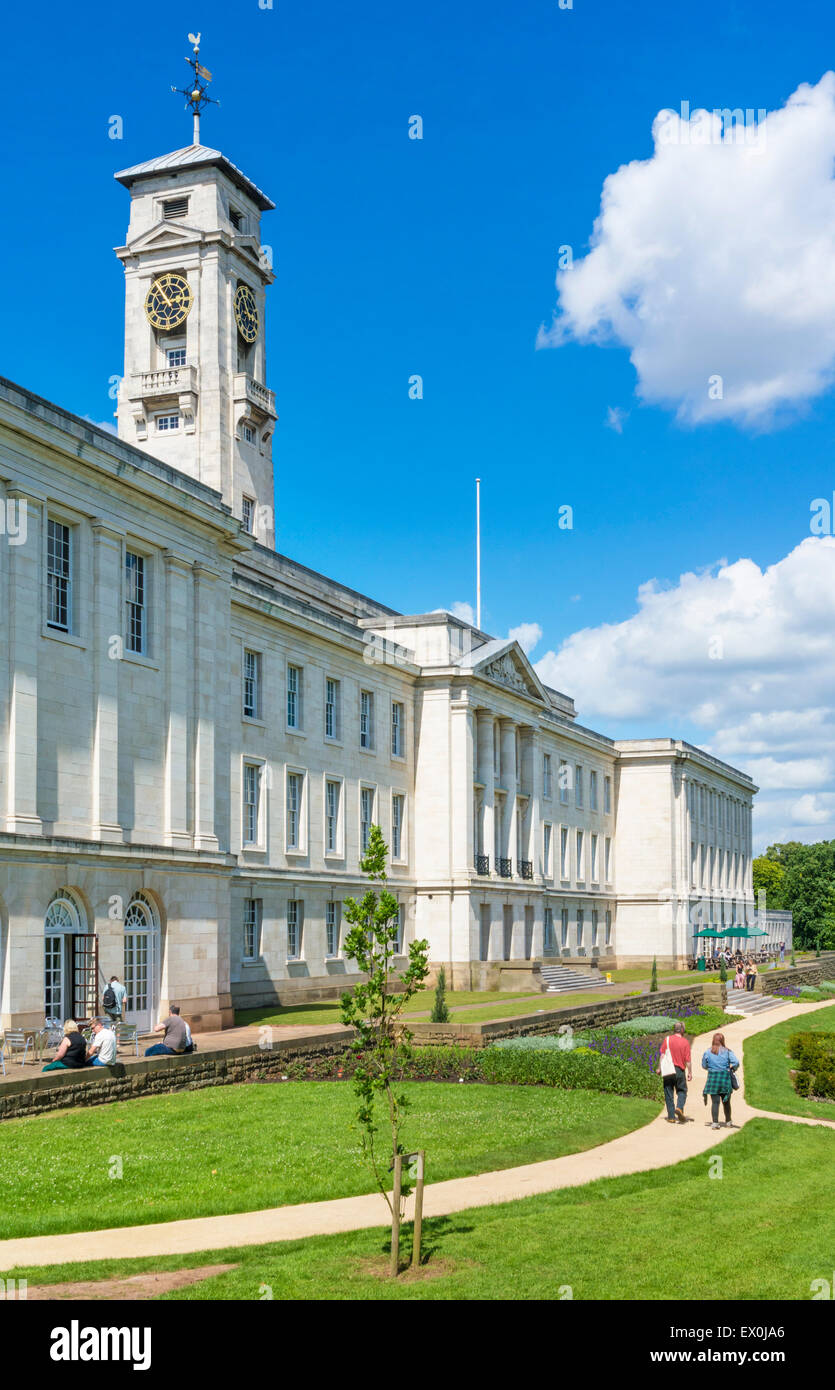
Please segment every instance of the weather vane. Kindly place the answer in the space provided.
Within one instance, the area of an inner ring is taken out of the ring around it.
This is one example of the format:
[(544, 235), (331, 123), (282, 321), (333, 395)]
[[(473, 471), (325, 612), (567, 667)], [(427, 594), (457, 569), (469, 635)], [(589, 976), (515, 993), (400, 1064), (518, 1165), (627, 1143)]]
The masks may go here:
[(200, 145), (200, 113), (207, 104), (221, 104), (207, 95), (207, 85), (212, 79), (212, 74), (198, 62), (201, 34), (189, 33), (188, 38), (193, 47), (194, 56), (185, 60), (193, 70), (193, 81), (190, 87), (181, 89), (172, 86), (171, 91), (185, 96), (187, 109), (191, 109), (194, 121), (194, 130), (193, 141), (194, 145)]

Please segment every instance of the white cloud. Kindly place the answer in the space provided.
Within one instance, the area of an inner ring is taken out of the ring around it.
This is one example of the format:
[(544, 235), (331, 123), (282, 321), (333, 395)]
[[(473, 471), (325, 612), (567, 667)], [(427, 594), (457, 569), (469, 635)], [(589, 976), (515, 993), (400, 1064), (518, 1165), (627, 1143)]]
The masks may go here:
[(749, 773), (761, 788), (756, 816), (759, 844), (776, 839), (835, 837), (835, 794), (827, 793), (835, 777), (835, 539), (809, 537), (777, 563), (762, 570), (749, 558), (680, 577), (678, 584), (663, 587), (654, 579), (639, 588), (637, 613), (620, 623), (579, 630), (535, 664), (542, 681), (574, 696), (581, 721), (641, 719), (642, 726), (652, 721), (659, 736), (680, 736), (683, 723), (704, 731), (704, 748)]
[(622, 436), (624, 423), (628, 417), (628, 413), (619, 407), (612, 407), (607, 407), (606, 427), (611, 429), (618, 434)]
[(92, 417), (84, 414), (83, 418), (98, 428), (114, 435), (117, 435), (117, 429), (112, 420), (96, 420)]
[(448, 610), (436, 610), (439, 611), (447, 611), (464, 622), (474, 626), (475, 624), (475, 614), (472, 605), (463, 601), (455, 601)]
[(542, 630), (538, 623), (523, 623), (510, 630), (508, 635), (509, 639), (517, 641), (526, 654), (530, 654), (542, 638)]
[(652, 158), (623, 165), (605, 180), (589, 253), (557, 273), (558, 307), (551, 330), (541, 329), (537, 346), (557, 346), (566, 341), (617, 342), (629, 348), (642, 400), (676, 409), (679, 419), (693, 423), (725, 419), (761, 427), (774, 423), (775, 412), (796, 411), (831, 386), (835, 356), (835, 74), (828, 72), (816, 86), (801, 85), (782, 108), (767, 115), (755, 132), (725, 131), (719, 115), (696, 111), (689, 122), (662, 112), (653, 125), (655, 148)]

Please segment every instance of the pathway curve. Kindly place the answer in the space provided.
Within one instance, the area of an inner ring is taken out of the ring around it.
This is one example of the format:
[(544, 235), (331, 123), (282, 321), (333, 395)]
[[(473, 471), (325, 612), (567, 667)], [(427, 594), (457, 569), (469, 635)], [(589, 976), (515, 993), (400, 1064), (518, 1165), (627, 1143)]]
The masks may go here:
[[(384, 1198), (375, 1194), (249, 1212), (94, 1231), (22, 1238), (0, 1242), (0, 1270), (70, 1262), (140, 1258), (261, 1244), (388, 1225), (390, 1219)], [(666, 1123), (663, 1112), (649, 1124), (598, 1147), (572, 1155), (427, 1185), (424, 1195), (424, 1216), (434, 1217), (588, 1183), (593, 1180), (662, 1168), (713, 1148), (735, 1130), (714, 1130), (705, 1123), (701, 1094), (700, 1058), (712, 1034), (703, 1034), (693, 1042), (694, 1076), (688, 1103), (694, 1123), (672, 1126)], [(823, 1003), (787, 1006), (776, 1019), (773, 1012), (740, 1020), (724, 1029), (728, 1045), (741, 1057), (740, 1090), (733, 1097), (733, 1121), (738, 1128), (755, 1116), (835, 1128), (835, 1122), (761, 1111), (749, 1106), (744, 1097), (744, 1041), (778, 1023), (828, 1006)], [(411, 1202), (407, 1204), (406, 1220), (412, 1216)]]

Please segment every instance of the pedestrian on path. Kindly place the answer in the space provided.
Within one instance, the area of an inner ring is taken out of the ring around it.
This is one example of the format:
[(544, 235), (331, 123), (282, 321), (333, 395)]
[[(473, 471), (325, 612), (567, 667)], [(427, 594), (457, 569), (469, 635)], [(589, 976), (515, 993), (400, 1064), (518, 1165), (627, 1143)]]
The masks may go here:
[(684, 1111), (687, 1095), (687, 1081), (692, 1082), (692, 1070), (691, 1049), (685, 1035), (685, 1024), (678, 1020), (673, 1034), (665, 1037), (661, 1045), (659, 1069), (663, 1080), (664, 1096), (667, 1113), (667, 1123), (686, 1123)]
[[(712, 1120), (707, 1122), (714, 1130), (723, 1127), (733, 1127), (731, 1117), (731, 1096), (733, 1089), (738, 1089), (738, 1083), (734, 1074), (740, 1064), (739, 1060), (731, 1050), (726, 1047), (724, 1035), (718, 1031), (713, 1037), (711, 1048), (704, 1052), (701, 1064), (707, 1073), (703, 1094), (705, 1105), (710, 1095)], [(721, 1126), (718, 1119), (720, 1098), (723, 1106), (724, 1120)]]

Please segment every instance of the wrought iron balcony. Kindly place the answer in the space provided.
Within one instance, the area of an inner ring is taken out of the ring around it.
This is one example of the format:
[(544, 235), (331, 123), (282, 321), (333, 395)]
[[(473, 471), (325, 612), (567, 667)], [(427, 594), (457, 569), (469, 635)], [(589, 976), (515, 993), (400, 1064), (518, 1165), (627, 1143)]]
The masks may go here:
[(504, 878), (509, 878), (513, 876), (512, 859), (499, 858), (497, 864), (499, 875)]
[(519, 863), (519, 868), (522, 879), (533, 880), (533, 865), (532, 861), (522, 860)]
[(477, 854), (475, 858), (477, 875), (489, 875), (490, 871), (490, 860), (488, 855)]

